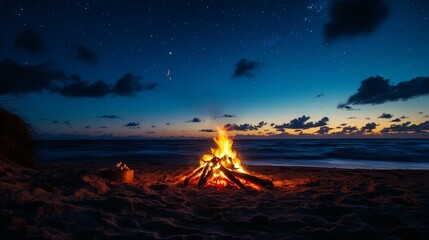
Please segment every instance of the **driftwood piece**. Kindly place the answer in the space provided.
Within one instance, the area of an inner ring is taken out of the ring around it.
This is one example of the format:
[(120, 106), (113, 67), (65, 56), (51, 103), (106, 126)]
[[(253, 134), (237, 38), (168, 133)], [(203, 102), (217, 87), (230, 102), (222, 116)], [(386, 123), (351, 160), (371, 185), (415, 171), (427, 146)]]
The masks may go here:
[(202, 179), (201, 185), (197, 185), (200, 186), (204, 186), (208, 179), (210, 179), (213, 174), (213, 171), (211, 167), (210, 169), (207, 173), (203, 180)]
[(199, 187), (204, 185), (206, 181), (207, 177), (207, 172), (209, 168), (210, 167), (208, 163), (206, 163), (202, 174), (201, 174), (198, 184)]
[(240, 180), (239, 180), (235, 177), (234, 176), (231, 172), (231, 171), (227, 169), (221, 165), (220, 164), (219, 170), (223, 172), (226, 177), (237, 185), (242, 189), (246, 189), (246, 187), (242, 184)]
[(190, 179), (203, 170), (204, 166), (202, 166), (194, 170), (194, 172), (189, 176), (185, 178), (184, 182), (184, 186), (187, 186)]
[(239, 178), (241, 178), (245, 180), (249, 181), (262, 187), (274, 187), (274, 185), (271, 181), (259, 178), (255, 176), (244, 173), (239, 172), (231, 171), (233, 175)]

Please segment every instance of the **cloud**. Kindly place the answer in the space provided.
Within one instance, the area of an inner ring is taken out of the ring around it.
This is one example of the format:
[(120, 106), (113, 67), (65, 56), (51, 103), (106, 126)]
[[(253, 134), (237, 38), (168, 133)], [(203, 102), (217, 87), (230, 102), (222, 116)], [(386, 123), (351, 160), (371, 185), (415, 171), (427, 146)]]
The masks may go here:
[(330, 13), (331, 20), (324, 27), (325, 39), (329, 42), (342, 37), (351, 37), (359, 35), (371, 35), (387, 17), (389, 14), (389, 6), (382, 0), (334, 0)]
[(90, 129), (91, 127), (88, 125), (83, 128), (87, 129)]
[(236, 67), (232, 77), (234, 78), (245, 77), (249, 78), (254, 77), (254, 72), (252, 72), (260, 66), (260, 65), (258, 62), (245, 59), (246, 58), (243, 58), (236, 63)]
[(343, 108), (349, 111), (360, 110), (362, 109), (357, 109), (343, 103), (339, 103), (341, 104), (338, 104), (337, 108), (343, 109), (341, 108)]
[(266, 125), (267, 125), (267, 123), (263, 121), (262, 121), (257, 124), (258, 125), (253, 125), (248, 123), (240, 124), (241, 125), (233, 124), (227, 123), (229, 124), (224, 125), (224, 129), (227, 131), (248, 131), (257, 130)]
[(383, 113), (383, 114), (378, 117), (379, 118), (386, 119), (390, 119), (394, 116), (391, 114), (387, 113)]
[(409, 121), (402, 124), (393, 124), (389, 127), (384, 128), (380, 131), (383, 133), (428, 133), (429, 131), (429, 121), (424, 122), (420, 124), (412, 124)]
[(58, 124), (60, 122), (57, 120), (55, 120), (51, 122), (54, 124)]
[(373, 122), (369, 123), (368, 123), (360, 129), (362, 130), (360, 131), (369, 133), (372, 132), (377, 126), (377, 124)]
[(169, 122), (165, 123), (165, 125), (172, 125), (170, 124), (172, 123)]
[(401, 122), (401, 119), (400, 118), (396, 118), (390, 121), (391, 122)]
[(343, 128), (341, 132), (341, 133), (346, 134), (350, 134), (354, 133), (358, 131), (358, 128), (355, 126), (347, 126)]
[(216, 117), (217, 118), (234, 118), (237, 116), (230, 114), (224, 114), (224, 115)]
[(203, 132), (208, 132), (209, 133), (216, 132), (216, 130), (210, 129), (202, 129), (198, 131)]
[(119, 79), (118, 79), (113, 89), (113, 93), (120, 96), (133, 96), (135, 93), (146, 90), (152, 90), (159, 84), (155, 83), (148, 83), (144, 84), (144, 85), (140, 83), (141, 77), (139, 76), (134, 76), (130, 73), (128, 73)]
[(69, 121), (64, 121), (63, 123), (69, 126), (71, 125)]
[(138, 122), (130, 122), (124, 125), (123, 126), (131, 128), (141, 128), (139, 127), (140, 123)]
[(155, 134), (157, 132), (152, 131), (148, 131), (145, 133), (150, 134)]
[(399, 118), (403, 119), (407, 119), (410, 118), (404, 115)]
[(55, 71), (50, 69), (50, 64), (22, 65), (16, 62), (11, 59), (4, 59), (0, 64), (0, 95), (11, 94), (21, 94), (33, 92), (40, 92), (44, 90), (55, 91), (56, 86), (60, 83), (66, 79), (66, 77), (64, 73), (60, 71)]
[(46, 91), (53, 93), (58, 93), (64, 96), (71, 97), (91, 97), (100, 98), (109, 95), (129, 96), (134, 96), (135, 93), (147, 90), (152, 90), (159, 84), (155, 83), (147, 83), (143, 84), (139, 82), (140, 77), (135, 77), (129, 73), (125, 74), (122, 78), (118, 79), (114, 86), (101, 80), (95, 82), (91, 82), (83, 80), (77, 75), (66, 76), (64, 72), (51, 69), (51, 65), (46, 63), (34, 65), (22, 65), (11, 59), (5, 59), (0, 64), (0, 95), (13, 94), (21, 94)]
[(111, 93), (111, 89), (110, 85), (106, 83), (102, 80), (99, 80), (93, 83), (86, 81), (81, 80), (79, 77), (75, 76), (74, 78), (74, 82), (63, 87), (59, 90), (59, 93), (64, 96), (71, 97), (92, 97), (99, 98), (104, 97), (109, 94)]
[(18, 49), (20, 49), (28, 52), (32, 54), (41, 54), (43, 50), (44, 46), (43, 39), (40, 33), (27, 29), (18, 34), (15, 38), (14, 42), (14, 46)]
[(308, 116), (303, 115), (302, 117), (299, 117), (292, 120), (288, 123), (285, 123), (281, 125), (275, 125), (274, 128), (276, 128), (278, 132), (279, 131), (284, 132), (286, 128), (287, 129), (308, 129), (318, 127), (326, 126), (329, 119), (328, 117), (324, 117), (320, 120), (316, 122), (306, 122), (311, 118)]
[(326, 126), (322, 126), (322, 128), (321, 126), (318, 131), (315, 132), (322, 135), (325, 134), (327, 134), (330, 130), (334, 129)]
[(156, 126), (154, 125), (152, 125), (151, 128), (156, 128)]
[(356, 93), (349, 97), (347, 101), (338, 105), (338, 108), (343, 108), (347, 105), (381, 104), (386, 102), (403, 100), (404, 101), (415, 97), (427, 95), (429, 94), (429, 77), (419, 77), (412, 79), (408, 81), (401, 82), (396, 85), (390, 84), (389, 79), (385, 79), (381, 76), (377, 76), (368, 78), (362, 81), (360, 86)]
[(359, 119), (357, 117), (353, 116), (349, 117), (346, 119)]
[(99, 128), (103, 129), (107, 129), (109, 127), (105, 126), (100, 126)]
[(321, 94), (317, 94), (316, 97), (316, 98), (320, 98), (320, 97), (324, 96), (324, 93), (319, 93)]
[(76, 50), (78, 58), (82, 61), (88, 63), (96, 63), (97, 61), (97, 54), (95, 51), (91, 50), (85, 46), (81, 45), (77, 45), (73, 47)]
[(119, 119), (122, 118), (118, 116), (113, 114), (114, 115), (105, 115), (107, 114), (100, 116), (99, 118), (114, 119)]
[(196, 117), (192, 119), (185, 122), (190, 122), (195, 123), (203, 121), (199, 118)]

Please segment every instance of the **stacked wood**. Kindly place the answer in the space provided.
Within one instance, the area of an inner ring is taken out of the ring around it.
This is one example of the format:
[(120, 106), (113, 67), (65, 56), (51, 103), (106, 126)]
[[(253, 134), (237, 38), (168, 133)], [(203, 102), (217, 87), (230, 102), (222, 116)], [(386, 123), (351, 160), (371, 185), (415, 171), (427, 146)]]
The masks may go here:
[(214, 156), (211, 160), (207, 161), (202, 165), (185, 175), (184, 185), (187, 186), (191, 180), (199, 178), (198, 179), (197, 187), (203, 187), (212, 176), (215, 170), (222, 172), (225, 177), (232, 183), (243, 189), (247, 188), (242, 181), (251, 183), (264, 188), (269, 188), (274, 186), (270, 180), (262, 179), (252, 175), (245, 173), (236, 171), (236, 169), (233, 163), (231, 158), (227, 158), (225, 157), (221, 159)]

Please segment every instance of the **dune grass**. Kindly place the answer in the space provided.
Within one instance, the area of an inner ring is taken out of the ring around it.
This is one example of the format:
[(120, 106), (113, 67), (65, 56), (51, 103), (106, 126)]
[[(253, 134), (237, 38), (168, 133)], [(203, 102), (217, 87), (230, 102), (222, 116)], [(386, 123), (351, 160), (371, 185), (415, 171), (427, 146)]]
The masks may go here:
[(31, 126), (26, 122), (19, 116), (7, 110), (0, 106), (0, 159), (11, 161), (23, 166), (31, 168), (35, 168), (36, 166), (34, 145), (32, 141), (33, 133)]

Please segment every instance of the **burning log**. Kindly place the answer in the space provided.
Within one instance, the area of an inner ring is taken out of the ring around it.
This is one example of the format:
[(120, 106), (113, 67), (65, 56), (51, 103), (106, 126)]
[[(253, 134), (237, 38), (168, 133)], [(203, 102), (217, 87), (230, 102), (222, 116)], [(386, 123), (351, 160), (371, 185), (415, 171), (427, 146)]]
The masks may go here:
[(219, 137), (213, 139), (218, 145), (218, 149), (212, 149), (212, 153), (204, 155), (201, 160), (199, 167), (185, 175), (184, 186), (186, 186), (190, 183), (202, 187), (206, 185), (210, 186), (223, 187), (232, 184), (242, 189), (247, 189), (248, 187), (257, 188), (255, 189), (274, 187), (273, 183), (269, 180), (261, 179), (255, 176), (248, 174), (241, 166), (240, 160), (236, 157), (236, 153), (231, 149), (232, 145), (232, 140), (227, 137), (225, 130), (219, 130)]
[(245, 173), (237, 172), (232, 171), (232, 174), (237, 177), (251, 182), (265, 188), (274, 187), (274, 185), (271, 181), (263, 179), (261, 179), (255, 176), (251, 175)]
[(220, 164), (219, 170), (220, 168), (220, 172), (221, 170), (227, 178), (236, 184), (242, 189), (246, 189), (246, 187), (236, 178), (234, 176), (231, 171), (230, 171), (221, 165)]
[(185, 178), (184, 184), (186, 187), (190, 179), (192, 179), (195, 175), (199, 173), (203, 170), (204, 166), (202, 166), (190, 172), (193, 173), (189, 176)]

